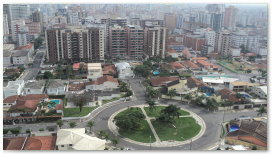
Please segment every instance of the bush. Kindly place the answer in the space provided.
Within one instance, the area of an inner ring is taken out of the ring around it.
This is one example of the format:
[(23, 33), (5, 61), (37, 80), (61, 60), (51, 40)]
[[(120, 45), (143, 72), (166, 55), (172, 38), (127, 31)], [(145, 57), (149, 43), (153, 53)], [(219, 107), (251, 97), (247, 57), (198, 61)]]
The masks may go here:
[(16, 135), (20, 133), (20, 129), (18, 128), (13, 128), (15, 129), (11, 129), (9, 130), (13, 133), (11, 134), (16, 134)]
[(65, 97), (65, 95), (50, 95), (47, 97), (54, 99), (64, 99)]
[(49, 128), (48, 131), (51, 131), (49, 132), (56, 130), (53, 128)]
[(44, 128), (40, 128), (39, 131), (44, 131)]
[(32, 130), (28, 129), (27, 128), (26, 133), (30, 134), (32, 132), (30, 131)]
[(7, 134), (9, 130), (10, 129), (3, 129), (3, 134)]

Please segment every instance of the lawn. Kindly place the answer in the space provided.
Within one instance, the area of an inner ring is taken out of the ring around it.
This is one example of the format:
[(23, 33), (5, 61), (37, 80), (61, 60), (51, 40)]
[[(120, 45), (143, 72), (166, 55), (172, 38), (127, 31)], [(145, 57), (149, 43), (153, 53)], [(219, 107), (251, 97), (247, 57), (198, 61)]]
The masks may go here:
[[(158, 117), (160, 114), (161, 110), (165, 108), (167, 106), (155, 106), (155, 108), (150, 110), (150, 108), (148, 107), (144, 107), (144, 109), (149, 117)], [(179, 112), (182, 116), (186, 115), (190, 115), (190, 113), (186, 111), (180, 109)]]
[(167, 141), (171, 140), (182, 141), (189, 139), (197, 135), (199, 132), (201, 128), (201, 126), (200, 125), (196, 123), (195, 119), (191, 117), (184, 117), (180, 118), (176, 118), (174, 124), (176, 127), (175, 129), (172, 124), (168, 123), (163, 123), (159, 121), (155, 120), (152, 120), (152, 124), (157, 133), (159, 137), (162, 141)]
[(85, 116), (95, 109), (96, 108), (98, 107), (96, 106), (94, 107), (83, 107), (81, 112), (80, 113), (79, 107), (73, 108), (64, 108), (64, 117), (80, 117)]
[[(153, 134), (146, 120), (143, 120), (141, 121), (142, 127), (140, 130), (126, 131), (119, 131), (119, 134), (124, 137), (128, 138), (135, 141), (146, 143), (150, 143), (150, 135), (151, 137), (151, 142), (155, 142), (155, 139)], [(133, 108), (130, 108), (117, 114), (116, 116), (125, 115), (133, 111), (138, 110), (142, 112), (140, 108), (136, 107), (131, 107)]]

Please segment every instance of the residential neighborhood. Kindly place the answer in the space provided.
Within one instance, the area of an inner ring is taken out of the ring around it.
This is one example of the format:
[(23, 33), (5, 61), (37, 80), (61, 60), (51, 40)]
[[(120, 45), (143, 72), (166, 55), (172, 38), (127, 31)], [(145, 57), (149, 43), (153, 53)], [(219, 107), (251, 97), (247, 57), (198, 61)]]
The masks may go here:
[(3, 150), (56, 150), (60, 151), (137, 150), (211, 151), (268, 150), (268, 79), (268, 3), (249, 7), (245, 4), (218, 3), (218, 4), (183, 3), (155, 4), (68, 4), (3, 4)]

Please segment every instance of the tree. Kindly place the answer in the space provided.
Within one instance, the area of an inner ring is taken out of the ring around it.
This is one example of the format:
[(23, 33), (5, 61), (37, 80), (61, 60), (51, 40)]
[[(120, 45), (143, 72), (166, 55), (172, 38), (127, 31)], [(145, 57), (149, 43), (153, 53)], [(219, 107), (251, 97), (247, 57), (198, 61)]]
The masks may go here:
[(51, 72), (47, 71), (45, 73), (44, 71), (43, 78), (44, 79), (52, 79), (53, 78), (53, 74)]
[(79, 95), (73, 95), (71, 98), (72, 102), (73, 100), (74, 105), (79, 107), (81, 113), (83, 106), (87, 104), (87, 99), (85, 95), (81, 94)]
[(121, 92), (127, 92), (129, 89), (127, 83), (121, 81), (119, 87)]
[(42, 44), (44, 39), (40, 36), (34, 40), (34, 49), (38, 49)]
[(70, 122), (69, 124), (70, 128), (72, 128), (76, 127), (76, 123), (74, 122)]
[(173, 96), (176, 96), (176, 89), (172, 89), (170, 90), (169, 90), (167, 94), (170, 98), (171, 100)]
[(148, 93), (148, 96), (151, 98), (157, 98), (158, 97), (160, 92), (159, 93), (159, 89), (154, 89), (154, 88), (149, 86), (147, 89)]
[(63, 122), (62, 120), (58, 120), (56, 123), (59, 127), (60, 129), (62, 127), (64, 123)]
[(134, 94), (133, 93), (131, 90), (130, 91), (129, 89), (126, 93), (126, 97), (128, 97)]
[(267, 111), (264, 106), (261, 106), (257, 112), (258, 112), (257, 116), (261, 116), (265, 113), (267, 113)]
[(156, 105), (154, 100), (149, 99), (149, 100), (146, 101), (146, 102), (149, 106), (150, 111), (151, 110), (155, 109), (155, 105)]
[(214, 111), (218, 109), (218, 104), (215, 99), (207, 99), (207, 103), (206, 106), (208, 109), (209, 110), (214, 110)]
[(252, 72), (252, 70), (251, 69), (247, 69), (246, 72), (247, 74), (248, 72), (248, 74)]
[(188, 105), (190, 103), (192, 99), (192, 95), (190, 94), (186, 94), (185, 97), (186, 101), (187, 99)]
[(119, 140), (115, 138), (112, 138), (111, 141), (114, 146), (116, 146), (119, 142)]
[(86, 126), (90, 128), (90, 133), (92, 130), (93, 125), (94, 127), (94, 121), (89, 121)]
[(104, 130), (100, 130), (98, 133), (98, 137), (101, 138), (102, 138), (107, 134)]
[(179, 108), (175, 105), (171, 104), (162, 110), (161, 111), (160, 115), (158, 119), (159, 120), (163, 122), (172, 122), (176, 116), (178, 119), (180, 115)]
[(142, 121), (145, 117), (143, 113), (138, 110), (133, 110), (133, 108), (130, 108), (131, 112), (130, 112), (127, 114), (119, 115), (114, 118), (114, 121), (117, 127), (118, 126), (121, 130), (126, 131), (133, 130), (137, 130), (141, 128), (142, 126), (141, 119)]

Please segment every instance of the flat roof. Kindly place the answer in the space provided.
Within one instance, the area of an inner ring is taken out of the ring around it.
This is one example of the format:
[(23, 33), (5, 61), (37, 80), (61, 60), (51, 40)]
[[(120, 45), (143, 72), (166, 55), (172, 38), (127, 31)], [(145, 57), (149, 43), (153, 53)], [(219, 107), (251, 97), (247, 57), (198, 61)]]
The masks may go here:
[(101, 63), (88, 63), (88, 68), (92, 67), (93, 68), (97, 67), (102, 68), (102, 67)]

